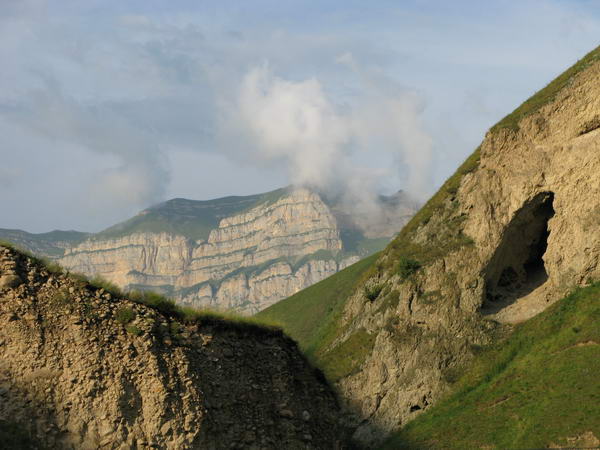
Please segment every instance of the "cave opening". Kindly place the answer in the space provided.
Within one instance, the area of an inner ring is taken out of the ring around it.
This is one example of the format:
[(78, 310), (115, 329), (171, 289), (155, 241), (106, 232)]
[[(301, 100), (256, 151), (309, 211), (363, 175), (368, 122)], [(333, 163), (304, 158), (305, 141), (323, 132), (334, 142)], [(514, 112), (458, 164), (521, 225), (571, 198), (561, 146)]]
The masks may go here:
[(519, 209), (507, 227), (500, 244), (494, 253), (487, 267), (485, 276), (486, 288), (486, 295), (482, 307), (484, 313), (493, 314), (527, 295), (546, 282), (548, 278), (544, 260), (544, 256), (547, 250), (550, 231), (548, 225), (549, 221), (554, 215), (554, 194), (550, 192), (542, 192), (531, 199)]

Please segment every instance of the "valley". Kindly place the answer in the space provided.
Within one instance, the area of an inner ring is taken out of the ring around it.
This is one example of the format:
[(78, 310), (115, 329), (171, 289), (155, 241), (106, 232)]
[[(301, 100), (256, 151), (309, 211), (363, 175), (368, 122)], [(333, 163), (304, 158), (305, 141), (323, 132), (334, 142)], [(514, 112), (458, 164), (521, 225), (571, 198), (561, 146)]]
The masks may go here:
[[(84, 213), (79, 200), (94, 198), (87, 220), (115, 205), (115, 217), (130, 217), (94, 233), (58, 230), (40, 233), (0, 228), (0, 448), (10, 450), (144, 450), (149, 449), (368, 450), (600, 448), (600, 46), (591, 51), (489, 129), (467, 158), (425, 203), (418, 201), (452, 152), (446, 142), (462, 142), (454, 127), (468, 127), (466, 117), (497, 114), (484, 103), (510, 95), (499, 87), (489, 98), (469, 91), (451, 107), (457, 118), (425, 110), (428, 98), (385, 76), (384, 64), (363, 71), (362, 62), (328, 33), (309, 45), (321, 65), (335, 63), (330, 91), (310, 72), (273, 72), (268, 61), (251, 69), (234, 84), (221, 64), (233, 55), (222, 52), (180, 12), (156, 27), (146, 16), (115, 14), (117, 30), (135, 29), (137, 71), (123, 91), (149, 87), (156, 97), (133, 93), (127, 104), (117, 94), (98, 107), (96, 79), (73, 84), (86, 95), (71, 98), (50, 75), (29, 86), (51, 88), (56, 95), (31, 94), (43, 123), (32, 126), (37, 138), (72, 156), (82, 147), (96, 153), (84, 163), (94, 166), (95, 179), (84, 190), (76, 162), (65, 185), (82, 190), (62, 197), (65, 214)], [(241, 172), (294, 183), (265, 193), (201, 200), (168, 197), (165, 192), (228, 181)], [(225, 27), (211, 15), (222, 41), (244, 54), (256, 36)], [(278, 30), (261, 49), (287, 44), (275, 68), (302, 56), (293, 38)], [(228, 83), (189, 103), (210, 102), (214, 117), (186, 110), (188, 97), (207, 83)], [(24, 130), (29, 107), (8, 96), (0, 105), (0, 118), (13, 113)], [(35, 178), (0, 166), (0, 188), (8, 191)], [(19, 210), (31, 225), (51, 222), (24, 200), (20, 210), (10, 198), (5, 211)], [(480, 66), (474, 86), (488, 74), (506, 69), (505, 55), (493, 55)], [(206, 66), (184, 58), (189, 45), (210, 56)], [(452, 68), (432, 66), (444, 77), (444, 91), (457, 78)], [(396, 182), (396, 174), (408, 187), (391, 195), (374, 194)], [(155, 57), (168, 62), (160, 70), (148, 70), (139, 62)], [(196, 178), (170, 180), (170, 163)], [(188, 161), (213, 161), (214, 175)], [(78, 40), (68, 51), (77, 59), (86, 52)], [(65, 161), (48, 164), (48, 171), (63, 172)], [(359, 79), (349, 83), (340, 71), (349, 70)], [(38, 197), (41, 190), (53, 191), (41, 182), (32, 188)], [(254, 54), (235, 62), (240, 67), (257, 58)], [(238, 14), (251, 20), (253, 11), (241, 9)], [(430, 58), (430, 48), (411, 42)], [(131, 217), (117, 212), (144, 209)], [(111, 127), (95, 126), (109, 116)], [(335, 10), (335, 24), (346, 19)], [(175, 83), (161, 90), (159, 80)], [(190, 34), (173, 36), (182, 27)]]

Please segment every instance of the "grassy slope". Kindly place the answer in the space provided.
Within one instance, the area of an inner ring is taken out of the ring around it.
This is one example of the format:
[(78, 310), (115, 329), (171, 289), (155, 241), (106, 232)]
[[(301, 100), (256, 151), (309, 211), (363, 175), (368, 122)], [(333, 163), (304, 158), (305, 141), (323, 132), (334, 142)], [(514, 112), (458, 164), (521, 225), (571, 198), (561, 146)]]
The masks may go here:
[(558, 93), (565, 87), (567, 87), (575, 75), (584, 70), (592, 64), (600, 60), (600, 46), (590, 52), (546, 86), (531, 97), (522, 104), (515, 110), (504, 118), (492, 128), (492, 132), (503, 128), (507, 128), (515, 130), (519, 128), (519, 123), (521, 119), (535, 112), (540, 108), (556, 99)]
[(321, 357), (320, 349), (330, 343), (335, 335), (339, 316), (344, 301), (352, 292), (356, 281), (361, 275), (377, 258), (379, 254), (374, 254), (322, 281), (311, 286), (288, 298), (283, 300), (260, 312), (254, 317), (258, 319), (280, 324), (288, 334), (298, 342), (303, 350), (310, 358), (319, 362)]
[(216, 228), (222, 218), (243, 212), (262, 203), (271, 203), (276, 201), (288, 192), (287, 187), (266, 193), (248, 196), (234, 196), (205, 201), (199, 201), (183, 199), (173, 199), (150, 208), (130, 219), (107, 229), (93, 236), (100, 239), (121, 237), (136, 232), (166, 232), (182, 235), (194, 240), (207, 239), (210, 231)]
[(383, 449), (457, 448), (542, 448), (549, 444), (566, 444), (565, 438), (578, 436), (590, 430), (600, 438), (600, 385), (598, 378), (600, 371), (600, 282), (590, 287), (578, 290), (539, 315), (520, 325), (508, 338), (482, 351), (463, 377), (456, 383), (453, 394), (410, 423), (384, 445)]
[[(319, 292), (305, 290), (281, 303), (281, 308), (267, 310), (270, 318), (280, 323), (293, 337), (297, 329), (304, 330), (296, 339), (313, 354), (322, 355), (317, 361), (325, 370), (326, 374), (331, 375), (332, 371), (324, 367), (331, 365), (333, 360), (343, 361), (344, 352), (357, 362), (346, 370), (335, 370), (335, 378), (349, 374), (352, 368), (360, 363), (360, 358), (368, 353), (369, 348), (364, 346), (357, 354), (356, 348), (335, 348), (330, 354), (331, 358), (323, 354), (324, 344), (332, 342), (319, 339), (315, 334), (320, 328), (318, 324), (321, 319), (321, 310), (311, 307), (303, 308), (303, 303), (312, 304), (318, 302), (318, 298), (312, 298), (313, 294), (323, 298), (328, 298), (333, 309), (328, 316), (329, 335), (334, 337), (341, 332), (343, 325), (337, 319), (349, 295), (365, 280), (374, 275), (389, 270), (400, 270), (403, 261), (414, 261), (423, 266), (465, 245), (473, 245), (472, 241), (462, 233), (460, 220), (453, 213), (457, 205), (455, 197), (463, 176), (479, 168), (480, 148), (477, 148), (418, 212), (404, 227), (396, 238), (387, 246), (378, 259), (371, 257), (362, 262), (361, 271), (351, 275), (339, 273), (332, 276), (321, 287)], [(508, 115), (490, 130), (497, 133), (500, 129), (517, 130), (519, 121), (555, 99), (560, 90), (569, 85), (574, 76), (600, 59), (600, 46), (591, 52)], [(431, 230), (431, 242), (426, 246), (414, 244), (413, 238), (417, 230), (428, 223), (434, 217), (441, 218), (439, 229)], [(302, 311), (302, 315), (288, 314), (284, 308), (294, 311)], [(349, 285), (345, 290), (338, 287), (345, 283)], [(313, 325), (307, 326), (295, 322), (305, 322)]]

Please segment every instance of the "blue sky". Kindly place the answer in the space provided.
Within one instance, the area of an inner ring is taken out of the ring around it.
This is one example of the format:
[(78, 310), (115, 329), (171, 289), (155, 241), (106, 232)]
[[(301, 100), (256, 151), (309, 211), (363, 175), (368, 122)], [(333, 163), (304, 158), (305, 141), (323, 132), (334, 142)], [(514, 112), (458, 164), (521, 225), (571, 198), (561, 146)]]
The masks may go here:
[(600, 34), (600, 6), (598, 1), (527, 0), (523, 1), (244, 1), (9, 1), (0, 2), (0, 156), (0, 201), (3, 206), (0, 227), (40, 232), (58, 228), (96, 231), (123, 219), (154, 203), (173, 197), (204, 199), (261, 192), (292, 183), (316, 185), (320, 189), (359, 195), (406, 189), (423, 199), (432, 193), (481, 140), (488, 128), (596, 45)]

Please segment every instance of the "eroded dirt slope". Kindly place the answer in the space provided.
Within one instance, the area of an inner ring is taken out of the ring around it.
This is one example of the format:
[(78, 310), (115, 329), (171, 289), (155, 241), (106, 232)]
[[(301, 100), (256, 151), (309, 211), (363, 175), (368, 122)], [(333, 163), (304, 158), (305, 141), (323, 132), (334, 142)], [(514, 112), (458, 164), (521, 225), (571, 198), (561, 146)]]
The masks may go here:
[(133, 448), (206, 449), (232, 448), (305, 449), (344, 448), (345, 430), (339, 423), (339, 411), (335, 397), (321, 376), (309, 366), (292, 341), (276, 330), (209, 320), (185, 326), (151, 308), (112, 295), (66, 275), (49, 273), (44, 266), (11, 249), (0, 247), (0, 430), (15, 430), (41, 447), (89, 449)]

